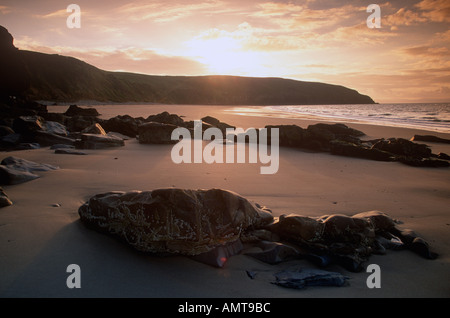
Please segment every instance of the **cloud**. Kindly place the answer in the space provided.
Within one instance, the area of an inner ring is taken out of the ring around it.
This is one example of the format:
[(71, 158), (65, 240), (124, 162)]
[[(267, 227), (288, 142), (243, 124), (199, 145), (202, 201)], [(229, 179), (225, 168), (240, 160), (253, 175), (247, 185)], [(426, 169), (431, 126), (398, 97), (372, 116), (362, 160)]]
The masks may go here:
[(0, 5), (0, 14), (4, 15), (13, 12), (13, 9), (10, 7), (2, 5)]
[(409, 55), (416, 56), (439, 57), (443, 57), (450, 56), (450, 50), (446, 47), (440, 47), (420, 46), (416, 46), (414, 47), (410, 47), (402, 49), (402, 52)]
[(395, 27), (402, 26), (410, 26), (423, 24), (431, 22), (450, 22), (450, 2), (447, 0), (424, 0), (412, 6), (408, 7), (402, 7), (392, 14), (383, 17), (383, 21), (386, 25)]
[(289, 3), (283, 3), (269, 2), (260, 4), (260, 10), (254, 13), (253, 16), (269, 19), (280, 27), (285, 30), (297, 31), (310, 30), (314, 30), (326, 27), (333, 27), (349, 19), (353, 18), (366, 8), (351, 5), (337, 6), (325, 9), (312, 9), (308, 6), (309, 2), (308, 1), (300, 5)]
[(430, 21), (437, 22), (450, 22), (450, 2), (447, 0), (424, 0), (414, 6), (422, 11), (422, 15)]
[(421, 23), (425, 23), (429, 20), (419, 12), (412, 11), (405, 8), (401, 8), (393, 14), (383, 17), (383, 24), (390, 26), (405, 26), (416, 25)]
[(146, 2), (138, 3), (134, 2), (118, 7), (116, 11), (128, 15), (128, 19), (135, 21), (151, 20), (158, 23), (170, 22), (202, 12), (211, 12), (210, 10), (216, 9), (223, 6), (223, 2), (219, 1), (203, 1), (201, 2), (197, 1), (158, 1), (150, 3)]
[(66, 8), (44, 14), (33, 14), (33, 17), (38, 18), (44, 19), (55, 18), (66, 18), (70, 15), (70, 11), (69, 14), (66, 9)]

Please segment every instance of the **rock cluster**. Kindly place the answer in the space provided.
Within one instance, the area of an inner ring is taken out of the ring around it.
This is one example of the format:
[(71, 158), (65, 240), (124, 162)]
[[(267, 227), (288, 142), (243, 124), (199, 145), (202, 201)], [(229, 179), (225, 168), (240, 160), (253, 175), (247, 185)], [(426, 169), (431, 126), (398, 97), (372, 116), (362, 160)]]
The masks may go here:
[[(141, 144), (172, 144), (176, 142), (171, 139), (171, 133), (175, 128), (182, 127), (193, 130), (195, 124), (191, 121), (185, 121), (179, 115), (163, 112), (159, 114), (151, 115), (146, 118), (140, 117), (134, 118), (128, 115), (119, 115), (106, 120), (98, 118), (99, 112), (94, 108), (82, 108), (72, 104), (64, 114), (48, 113), (46, 106), (33, 102), (9, 100), (10, 107), (0, 104), (5, 109), (5, 119), (0, 121), (0, 148), (7, 149), (34, 149), (40, 146), (50, 146), (56, 144), (63, 144), (72, 145), (82, 149), (95, 149), (124, 146), (123, 138), (113, 134), (137, 139)], [(280, 146), (327, 152), (336, 155), (347, 156), (380, 161), (395, 161), (414, 166), (431, 167), (448, 167), (450, 156), (443, 153), (433, 154), (428, 146), (416, 143), (411, 140), (421, 140), (435, 142), (449, 142), (445, 139), (432, 136), (415, 136), (410, 140), (395, 138), (371, 140), (361, 140), (365, 133), (342, 124), (328, 124), (321, 123), (309, 126), (305, 129), (295, 125), (270, 125), (266, 126), (270, 137), (271, 128), (277, 128), (279, 132), (279, 142)], [(206, 116), (201, 119), (203, 130), (213, 127), (220, 129), (225, 137), (226, 128), (236, 128), (211, 116)]]
[(220, 189), (192, 190), (168, 188), (150, 191), (112, 192), (95, 195), (79, 208), (80, 219), (85, 225), (98, 231), (118, 237), (139, 251), (161, 254), (178, 254), (192, 256), (205, 263), (221, 267), (229, 257), (241, 252), (243, 243), (255, 247), (246, 254), (267, 263), (274, 264), (294, 258), (301, 258), (309, 260), (318, 266), (325, 267), (333, 263), (355, 272), (362, 270), (362, 264), (373, 254), (385, 254), (387, 249), (408, 248), (429, 259), (433, 259), (438, 256), (431, 251), (426, 241), (410, 230), (403, 230), (397, 227), (397, 223), (387, 215), (378, 211), (371, 211), (350, 216), (342, 215), (327, 215), (317, 218), (298, 215), (284, 215), (275, 219), (269, 210), (254, 203), (235, 193)]
[(350, 128), (343, 124), (318, 124), (311, 125), (304, 129), (296, 125), (275, 125), (266, 126), (266, 128), (278, 128), (280, 137), (280, 146), (292, 147), (302, 149), (329, 152), (335, 155), (346, 156), (381, 161), (395, 161), (414, 166), (431, 167), (446, 167), (450, 166), (446, 154), (441, 154), (435, 155), (427, 145), (415, 143), (415, 142), (401, 138), (395, 138), (371, 140), (367, 141), (359, 139), (365, 134), (363, 132)]
[[(283, 215), (267, 229), (279, 235), (283, 243), (294, 244), (289, 247), (296, 250), (287, 256), (291, 257), (304, 257), (322, 267), (335, 263), (344, 267), (348, 270), (356, 272), (362, 270), (362, 264), (373, 254), (385, 254), (387, 249), (393, 249), (408, 248), (418, 253), (425, 258), (432, 259), (436, 258), (437, 254), (431, 252), (427, 243), (411, 230), (403, 230), (397, 227), (396, 222), (387, 215), (379, 211), (369, 211), (350, 216), (335, 214), (314, 218), (298, 215)], [(259, 258), (258, 252), (252, 256)]]
[[(5, 150), (12, 150), (33, 149), (60, 144), (71, 146), (83, 149), (96, 149), (120, 146), (124, 145), (123, 139), (113, 136), (106, 136), (106, 133), (100, 123), (99, 114), (95, 108), (82, 108), (72, 104), (64, 114), (56, 113), (48, 113), (45, 105), (35, 103), (31, 103), (19, 100), (14, 103), (8, 100), (8, 104), (14, 104), (10, 108), (6, 110), (0, 122), (0, 149)], [(33, 106), (33, 108), (28, 108), (27, 104)]]

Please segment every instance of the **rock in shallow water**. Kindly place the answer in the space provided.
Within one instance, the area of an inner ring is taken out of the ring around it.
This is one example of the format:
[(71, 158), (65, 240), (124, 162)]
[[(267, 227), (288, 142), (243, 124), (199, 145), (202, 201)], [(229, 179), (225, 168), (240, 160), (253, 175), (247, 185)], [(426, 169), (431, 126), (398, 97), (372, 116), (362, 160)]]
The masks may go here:
[(252, 227), (260, 227), (273, 221), (273, 217), (269, 212), (257, 206), (241, 196), (233, 192), (219, 189), (203, 190), (189, 190), (169, 188), (143, 192), (139, 191), (127, 192), (112, 192), (95, 195), (79, 208), (79, 214), (82, 222), (96, 230), (117, 236), (138, 250), (146, 252), (161, 253), (173, 253), (193, 256), (211, 251), (218, 247), (238, 240), (243, 232)]

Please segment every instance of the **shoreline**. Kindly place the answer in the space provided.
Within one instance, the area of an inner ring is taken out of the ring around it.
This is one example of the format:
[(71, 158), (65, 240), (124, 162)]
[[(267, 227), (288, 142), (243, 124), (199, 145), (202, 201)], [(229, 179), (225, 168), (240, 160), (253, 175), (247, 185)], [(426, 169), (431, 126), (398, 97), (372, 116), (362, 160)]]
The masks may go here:
[[(124, 111), (119, 112), (109, 112), (105, 114), (100, 113), (99, 118), (108, 119), (117, 115), (121, 115), (128, 114), (133, 117), (140, 117), (144, 111), (149, 115), (166, 111), (177, 114), (183, 117), (183, 111), (187, 108), (208, 108), (208, 114), (217, 118), (227, 116), (227, 114), (248, 117), (264, 118), (269, 121), (276, 120), (286, 120), (290, 123), (292, 119), (298, 121), (300, 127), (305, 128), (310, 124), (322, 123), (342, 123), (348, 126), (354, 125), (359, 127), (372, 126), (396, 129), (408, 129), (411, 131), (415, 131), (430, 134), (435, 134), (443, 138), (450, 138), (450, 133), (427, 129), (423, 127), (410, 127), (385, 123), (380, 124), (356, 120), (347, 120), (343, 118), (324, 117), (316, 115), (311, 115), (297, 114), (278, 111), (268, 111), (264, 109), (265, 106), (203, 105), (181, 105), (159, 104), (151, 104), (137, 103), (135, 104), (117, 104), (85, 105), (81, 104), (78, 106), (91, 108), (96, 106), (105, 107), (110, 106), (120, 108)], [(63, 113), (70, 105), (62, 105), (54, 106), (48, 105), (49, 110)], [(204, 116), (204, 112), (199, 112), (197, 116), (189, 116), (189, 120), (197, 120)], [(251, 108), (255, 108), (258, 110), (254, 113), (248, 111)], [(136, 110), (131, 108), (140, 106), (144, 106)], [(251, 127), (243, 126), (239, 126), (245, 129)], [(128, 113), (125, 111), (128, 105), (129, 105)]]
[[(394, 162), (381, 162), (280, 147), (280, 170), (274, 175), (259, 175), (260, 164), (174, 164), (170, 159), (171, 145), (143, 145), (130, 138), (123, 147), (98, 150), (86, 150), (87, 156), (57, 155), (47, 147), (39, 149), (3, 152), (3, 158), (12, 155), (33, 161), (60, 166), (59, 170), (39, 173), (40, 178), (23, 184), (2, 187), (15, 204), (0, 210), (0, 269), (3, 274), (0, 278), (0, 297), (99, 297), (263, 298), (368, 297), (450, 297), (450, 289), (445, 278), (450, 276), (450, 251), (449, 240), (450, 172), (448, 168), (417, 168)], [(111, 238), (88, 229), (79, 221), (78, 208), (90, 197), (96, 194), (111, 191), (151, 190), (166, 187), (201, 189), (220, 188), (230, 190), (271, 209), (274, 216), (293, 213), (309, 216), (319, 216), (333, 213), (349, 215), (366, 211), (379, 210), (402, 222), (401, 227), (413, 229), (427, 240), (439, 256), (436, 260), (426, 260), (408, 251), (389, 251), (384, 255), (372, 255), (366, 265), (377, 264), (381, 267), (382, 288), (370, 289), (366, 286), (367, 272), (351, 273), (335, 265), (326, 269), (340, 272), (350, 277), (350, 285), (343, 287), (312, 287), (301, 290), (288, 289), (268, 283), (265, 273), (293, 266), (313, 267), (307, 260), (297, 260), (271, 266), (245, 255), (237, 255), (230, 258), (222, 269), (214, 268), (182, 256), (158, 257), (140, 254)], [(305, 120), (238, 116), (224, 112), (222, 108), (209, 107), (207, 111), (200, 106), (188, 108), (183, 106), (157, 105), (148, 114), (157, 114), (161, 110), (185, 116), (185, 120), (196, 119), (209, 115), (235, 126), (245, 128), (294, 123), (304, 128), (315, 121)], [(347, 126), (366, 132), (368, 138), (379, 137), (412, 137), (411, 133), (422, 130), (374, 126), (351, 123)], [(77, 290), (68, 289), (65, 284), (67, 278), (66, 267), (70, 264), (80, 264), (82, 276), (82, 288)], [(450, 145), (425, 143), (442, 152), (450, 153)], [(245, 270), (259, 270), (262, 274), (254, 279), (248, 277)]]

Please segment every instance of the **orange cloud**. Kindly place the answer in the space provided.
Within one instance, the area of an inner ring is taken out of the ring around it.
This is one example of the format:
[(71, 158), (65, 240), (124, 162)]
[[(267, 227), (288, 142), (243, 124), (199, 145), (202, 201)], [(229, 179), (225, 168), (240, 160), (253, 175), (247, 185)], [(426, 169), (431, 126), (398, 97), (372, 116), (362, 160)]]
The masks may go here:
[(403, 49), (402, 51), (407, 54), (415, 56), (429, 56), (436, 57), (434, 56), (441, 57), (450, 56), (450, 50), (446, 47), (439, 47), (421, 46), (417, 46), (415, 47), (411, 47)]
[(450, 22), (450, 2), (447, 0), (424, 0), (414, 6), (418, 8), (423, 11), (422, 14), (425, 17), (430, 21), (437, 22)]

